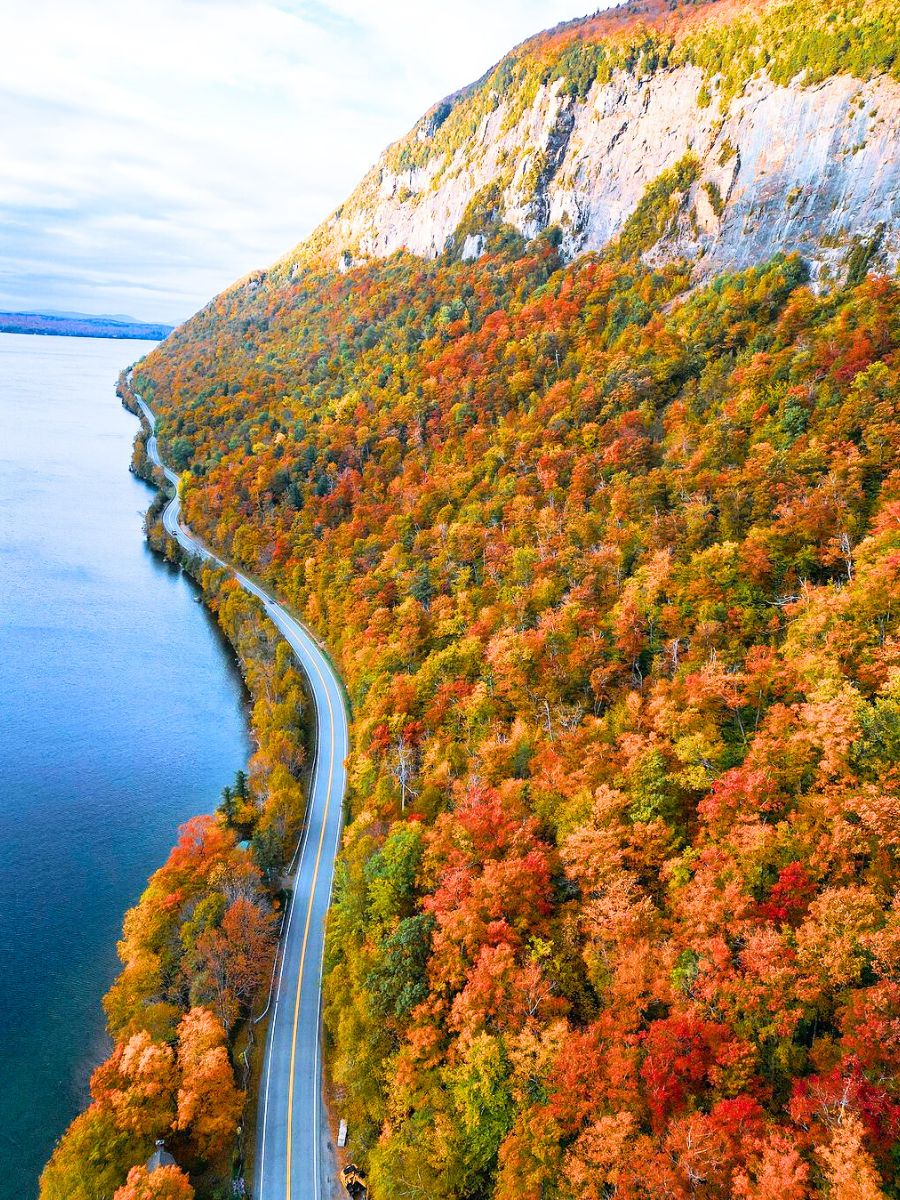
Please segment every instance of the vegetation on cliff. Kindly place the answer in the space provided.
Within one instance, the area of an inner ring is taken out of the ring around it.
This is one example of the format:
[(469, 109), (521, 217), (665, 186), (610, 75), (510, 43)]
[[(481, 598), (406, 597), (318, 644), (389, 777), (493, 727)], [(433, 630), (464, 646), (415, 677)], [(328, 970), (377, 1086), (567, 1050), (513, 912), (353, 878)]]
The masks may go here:
[[(593, 206), (590, 189), (609, 183), (591, 156), (605, 153), (626, 190), (633, 171), (613, 153), (620, 136), (610, 129), (595, 146), (592, 137), (621, 108), (624, 122), (639, 122), (640, 105), (634, 103), (634, 92), (690, 67), (694, 114), (679, 112), (672, 127), (660, 120), (650, 135), (661, 143), (682, 141), (672, 155), (703, 154), (706, 133), (715, 139), (717, 124), (741, 117), (740, 98), (754, 82), (769, 92), (782, 86), (802, 93), (838, 75), (863, 81), (900, 79), (900, 18), (892, 0), (701, 0), (679, 4), (669, 0), (641, 0), (559, 26), (517, 46), (478, 81), (436, 105), (413, 129), (391, 146), (343, 205), (285, 261), (304, 264), (312, 253), (323, 252), (333, 261), (343, 252), (356, 261), (387, 248), (444, 249), (444, 214), (457, 211), (458, 195), (491, 185), (498, 207), (523, 231), (546, 224), (549, 190), (576, 252), (601, 245), (581, 223), (596, 218), (603, 227), (619, 203), (614, 193), (604, 192), (604, 203)], [(857, 141), (833, 149), (837, 163), (880, 137), (888, 103), (857, 93), (844, 116)], [(752, 153), (744, 186), (759, 191), (758, 208), (763, 212), (774, 180), (758, 178)], [(586, 118), (581, 111), (595, 85), (607, 92), (595, 96)], [(785, 126), (772, 133), (776, 141), (798, 131)], [(422, 231), (437, 227), (442, 231), (431, 243)], [(774, 159), (768, 173), (777, 176), (785, 165)], [(660, 170), (673, 167), (676, 157), (660, 164)], [(751, 121), (741, 130), (752, 138)], [(568, 146), (574, 128), (576, 149)]]

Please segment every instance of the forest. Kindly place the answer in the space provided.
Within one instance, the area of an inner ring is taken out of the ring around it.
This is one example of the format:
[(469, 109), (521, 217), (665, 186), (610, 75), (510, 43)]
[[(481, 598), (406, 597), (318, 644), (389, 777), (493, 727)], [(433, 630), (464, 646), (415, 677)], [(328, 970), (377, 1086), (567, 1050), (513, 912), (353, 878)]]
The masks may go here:
[(137, 383), (159, 414), (166, 453), (182, 456), (186, 519), (233, 560), (262, 577), (329, 641), (353, 701), (350, 814), (329, 930), (325, 1013), (331, 1080), (376, 1196), (869, 1198), (897, 1195), (900, 1024), (898, 854), (900, 475), (897, 283), (874, 276), (816, 295), (799, 260), (788, 256), (691, 291), (685, 267), (649, 268), (630, 252), (629, 229), (610, 253), (561, 263), (551, 234), (526, 244), (501, 226), (480, 262), (398, 256), (341, 274), (310, 264), (299, 278), (277, 273), (223, 295), (138, 368)]
[[(697, 176), (689, 153), (652, 185), (612, 246), (566, 262), (554, 227), (528, 241), (500, 221), (491, 190), (479, 195), (443, 254), (429, 261), (407, 254), (335, 266), (319, 242), (220, 295), (134, 368), (134, 386), (155, 411), (163, 456), (180, 471), (184, 519), (220, 555), (264, 582), (325, 641), (346, 682), (352, 711), (348, 814), (328, 928), (324, 1014), (328, 1084), (376, 1200), (813, 1200), (900, 1198), (900, 284), (871, 270), (875, 240), (856, 239), (828, 289), (792, 254), (698, 284), (689, 263), (646, 260)], [(277, 875), (303, 820), (303, 690), (286, 648), (225, 574), (205, 572), (201, 584), (242, 659), (253, 702), (258, 755), (214, 816), (193, 821), (125, 924), (122, 974), (106, 1000), (114, 1054), (94, 1075), (92, 1106), (73, 1124), (44, 1175), (42, 1200), (179, 1200), (192, 1194), (186, 1176), (150, 1180), (139, 1165), (162, 1132), (211, 1196), (224, 1180), (245, 1096), (235, 1067), (272, 958), (278, 909)], [(755, 71), (813, 82), (836, 70), (897, 76), (897, 6), (816, 0), (817, 23), (794, 2), (716, 6), (735, 20), (704, 25), (702, 6), (649, 4), (562, 28), (526, 44), (454, 103), (434, 110), (444, 147), (462, 144), (504, 87), (521, 97), (553, 77), (583, 95), (603, 73), (691, 61), (710, 79), (709, 103), (727, 101)], [(396, 145), (396, 167), (417, 166), (432, 150), (413, 135)], [(462, 241), (475, 228), (486, 233), (482, 257), (463, 262)]]

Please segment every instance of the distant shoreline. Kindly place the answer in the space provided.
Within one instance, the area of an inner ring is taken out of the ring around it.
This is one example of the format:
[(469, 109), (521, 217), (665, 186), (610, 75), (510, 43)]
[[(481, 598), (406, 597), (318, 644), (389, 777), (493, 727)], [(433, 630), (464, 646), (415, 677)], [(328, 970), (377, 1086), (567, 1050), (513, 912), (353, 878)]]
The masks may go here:
[(0, 313), (0, 332), (31, 335), (107, 338), (126, 340), (164, 340), (174, 328), (168, 325), (139, 322), (128, 322), (99, 317), (66, 317), (35, 313)]

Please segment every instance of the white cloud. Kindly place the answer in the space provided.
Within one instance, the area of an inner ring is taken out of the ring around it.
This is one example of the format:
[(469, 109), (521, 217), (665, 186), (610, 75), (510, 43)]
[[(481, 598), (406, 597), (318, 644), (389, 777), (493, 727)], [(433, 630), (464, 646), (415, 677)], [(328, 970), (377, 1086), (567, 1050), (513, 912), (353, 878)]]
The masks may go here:
[(380, 0), (40, 0), (0, 0), (0, 162), (0, 308), (36, 307), (133, 312), (146, 319), (182, 319), (235, 278), (276, 258), (301, 239), (343, 199), (388, 142), (403, 134), (434, 101), (479, 76), (516, 42), (549, 25), (584, 13), (587, 0)]

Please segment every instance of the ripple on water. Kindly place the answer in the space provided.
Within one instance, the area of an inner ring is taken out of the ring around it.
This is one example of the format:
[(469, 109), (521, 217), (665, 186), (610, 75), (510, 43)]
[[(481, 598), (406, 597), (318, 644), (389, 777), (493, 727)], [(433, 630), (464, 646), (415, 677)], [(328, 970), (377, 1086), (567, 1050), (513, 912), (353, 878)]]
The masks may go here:
[(148, 343), (1, 335), (0, 340), (0, 834), (0, 1041), (5, 1051), (0, 1080), (0, 1200), (28, 1200), (36, 1195), (38, 1175), (57, 1137), (86, 1100), (89, 1072), (107, 1050), (99, 1001), (116, 970), (115, 945), (124, 911), (139, 895), (148, 874), (163, 861), (180, 822), (213, 806), (220, 790), (246, 760), (248, 750), (241, 680), (221, 636), (187, 580), (147, 551), (140, 520), (152, 493), (128, 472), (136, 420), (122, 409), (113, 389), (118, 371), (150, 348)]

